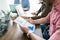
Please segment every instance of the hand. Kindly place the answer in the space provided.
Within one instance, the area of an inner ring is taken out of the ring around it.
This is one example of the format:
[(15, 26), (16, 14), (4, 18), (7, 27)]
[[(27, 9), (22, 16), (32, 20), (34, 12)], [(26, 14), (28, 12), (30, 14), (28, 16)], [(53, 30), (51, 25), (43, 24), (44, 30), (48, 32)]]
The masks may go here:
[(36, 15), (36, 12), (34, 12), (30, 14), (35, 15)]
[(28, 11), (28, 8), (23, 8), (24, 11)]
[(21, 30), (26, 33), (30, 32), (29, 31), (29, 29), (25, 26), (20, 26)]
[(24, 16), (20, 16), (23, 17), (21, 18), (28, 19), (28, 17)]
[(27, 19), (25, 20), (32, 24), (34, 23), (32, 18)]

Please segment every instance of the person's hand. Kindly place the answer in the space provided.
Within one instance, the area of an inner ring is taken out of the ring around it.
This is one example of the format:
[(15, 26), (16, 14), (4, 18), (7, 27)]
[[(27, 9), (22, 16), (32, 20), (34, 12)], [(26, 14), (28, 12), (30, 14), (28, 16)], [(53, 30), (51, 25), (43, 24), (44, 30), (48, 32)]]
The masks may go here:
[(30, 14), (35, 15), (36, 15), (36, 12), (34, 12)]
[(26, 16), (21, 16), (22, 18), (27, 19), (29, 18)]
[(28, 18), (30, 19), (26, 19), (26, 21), (32, 24), (34, 23), (32, 18)]
[(24, 11), (28, 11), (28, 8), (23, 8)]
[(30, 32), (29, 31), (29, 29), (25, 26), (20, 26), (21, 30), (26, 33)]

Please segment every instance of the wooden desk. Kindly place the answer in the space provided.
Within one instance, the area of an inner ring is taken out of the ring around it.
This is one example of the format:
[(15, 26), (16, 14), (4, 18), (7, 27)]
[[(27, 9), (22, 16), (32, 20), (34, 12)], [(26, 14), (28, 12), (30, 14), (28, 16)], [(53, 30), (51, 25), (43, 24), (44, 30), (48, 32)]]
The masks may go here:
[[(23, 35), (23, 34), (16, 25), (16, 22), (15, 24), (14, 22), (12, 27), (8, 22), (8, 30), (1, 38), (0, 36), (0, 40), (28, 40), (26, 35)], [(41, 36), (42, 34), (41, 33), (41, 29), (37, 28), (39, 29), (37, 31), (36, 29), (34, 33), (36, 34), (38, 32), (37, 36), (38, 35)]]

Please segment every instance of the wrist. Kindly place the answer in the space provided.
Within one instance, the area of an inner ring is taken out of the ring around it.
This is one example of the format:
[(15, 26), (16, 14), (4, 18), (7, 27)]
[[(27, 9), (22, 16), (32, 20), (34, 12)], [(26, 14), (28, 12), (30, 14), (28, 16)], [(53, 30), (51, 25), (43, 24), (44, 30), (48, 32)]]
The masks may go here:
[(28, 33), (30, 31), (28, 30), (25, 32)]
[(31, 31), (30, 30), (27, 34), (28, 39), (29, 37), (32, 32), (33, 31)]

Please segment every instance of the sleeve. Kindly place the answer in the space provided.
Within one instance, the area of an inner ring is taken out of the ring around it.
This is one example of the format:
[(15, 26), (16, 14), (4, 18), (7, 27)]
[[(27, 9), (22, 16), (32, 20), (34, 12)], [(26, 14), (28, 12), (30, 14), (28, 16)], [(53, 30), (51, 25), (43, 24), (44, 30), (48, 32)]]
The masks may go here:
[(42, 5), (38, 11), (36, 15), (37, 15), (41, 12), (43, 12), (43, 11), (46, 7), (45, 3), (44, 5), (43, 3)]
[(47, 20), (50, 21), (50, 18), (51, 12), (49, 13), (48, 14), (46, 17)]
[(30, 18), (34, 19), (32, 20), (34, 20), (42, 18), (42, 16), (35, 16)]
[(51, 36), (49, 40), (60, 40), (60, 17), (59, 17), (56, 23), (56, 28), (55, 33)]
[(60, 29), (60, 15), (58, 19), (57, 18), (56, 26), (56, 30)]
[(45, 8), (42, 12), (41, 16), (44, 17), (48, 16), (47, 15), (51, 10), (51, 6), (50, 6), (47, 4)]

